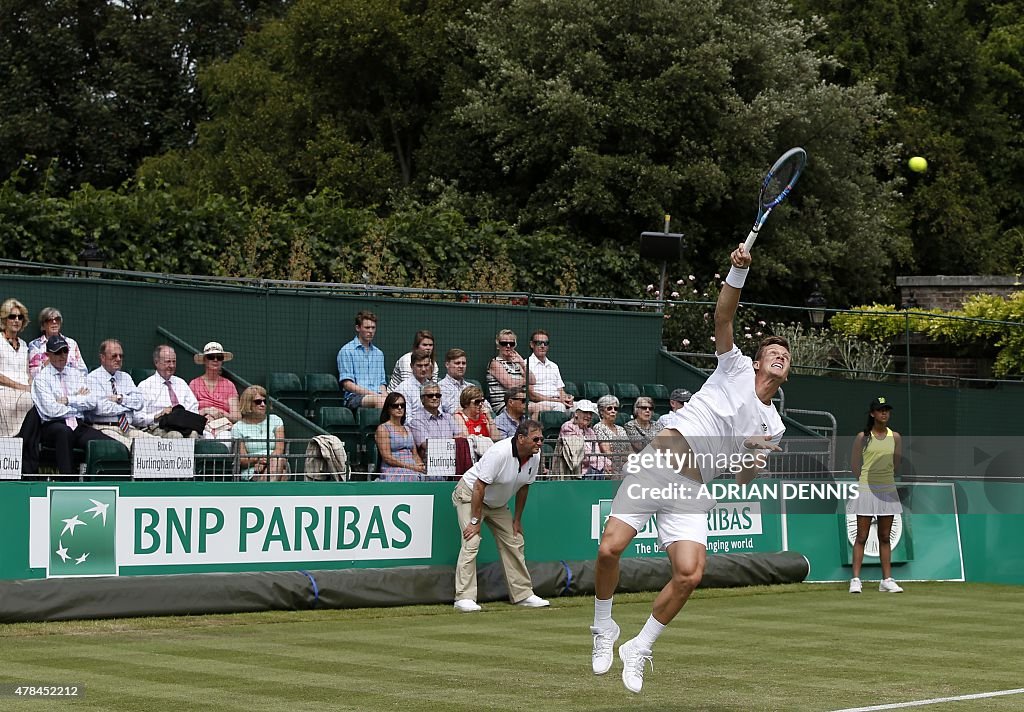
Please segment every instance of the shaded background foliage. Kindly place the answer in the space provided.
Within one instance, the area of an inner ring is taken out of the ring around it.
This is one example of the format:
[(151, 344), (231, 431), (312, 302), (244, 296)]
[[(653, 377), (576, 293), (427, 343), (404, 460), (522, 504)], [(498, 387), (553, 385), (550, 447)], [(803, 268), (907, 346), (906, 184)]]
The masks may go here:
[[(896, 273), (1003, 273), (1024, 267), (1021, 122), (1024, 94), (1024, 1), (830, 0), (657, 0), (626, 4), (581, 0), (193, 0), (0, 0), (0, 177), (0, 240), (6, 257), (72, 261), (85, 243), (103, 248), (110, 266), (163, 271), (562, 293), (640, 297), (659, 269), (637, 257), (639, 231), (660, 228), (664, 212), (687, 237), (685, 257), (670, 269), (709, 279), (750, 225), (759, 177), (778, 153), (794, 144), (807, 147), (812, 160), (792, 201), (773, 216), (759, 249), (748, 292), (754, 300), (801, 303), (816, 283), (835, 307), (891, 297)], [(929, 173), (912, 175), (904, 162), (916, 153), (929, 157)]]

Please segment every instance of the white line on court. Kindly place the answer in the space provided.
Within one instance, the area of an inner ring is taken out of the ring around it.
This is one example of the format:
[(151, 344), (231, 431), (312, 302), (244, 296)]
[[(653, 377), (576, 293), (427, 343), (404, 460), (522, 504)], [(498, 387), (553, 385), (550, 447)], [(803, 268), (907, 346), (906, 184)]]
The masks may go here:
[(1024, 688), (974, 694), (898, 703), (887, 704), (865, 707), (847, 708), (839, 710), (833, 712), (872, 712), (880, 710), (886, 710), (906, 708), (958, 701), (971, 700), (1019, 694), (1024, 694)]

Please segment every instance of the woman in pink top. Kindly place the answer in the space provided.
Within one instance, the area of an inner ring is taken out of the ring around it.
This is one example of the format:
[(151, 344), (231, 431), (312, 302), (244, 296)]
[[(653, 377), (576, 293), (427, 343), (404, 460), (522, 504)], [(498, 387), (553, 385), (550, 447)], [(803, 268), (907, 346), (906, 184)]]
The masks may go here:
[(194, 355), (194, 362), (205, 366), (205, 373), (189, 382), (189, 386), (199, 402), (199, 413), (206, 416), (208, 422), (207, 431), (208, 436), (218, 437), (223, 434), (229, 438), (232, 424), (238, 421), (240, 416), (238, 392), (234, 384), (222, 375), (223, 362), (233, 360), (233, 354), (224, 350), (219, 342), (210, 342), (205, 345), (202, 353)]

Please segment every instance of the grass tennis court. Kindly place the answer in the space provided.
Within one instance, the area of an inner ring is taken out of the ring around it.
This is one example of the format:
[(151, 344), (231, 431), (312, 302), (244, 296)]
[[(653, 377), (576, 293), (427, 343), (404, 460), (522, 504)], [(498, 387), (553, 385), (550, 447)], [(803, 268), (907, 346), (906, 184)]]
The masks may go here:
[[(2, 710), (406, 710), (611, 710), (820, 711), (1024, 688), (1024, 668), (1019, 625), (1024, 593), (1019, 587), (978, 584), (907, 583), (905, 594), (881, 594), (866, 582), (864, 595), (850, 596), (842, 585), (799, 585), (699, 591), (654, 648), (654, 672), (648, 670), (642, 695), (633, 695), (622, 688), (618, 658), (610, 674), (596, 678), (590, 671), (592, 598), (554, 599), (550, 609), (518, 609), (503, 603), (486, 604), (480, 614), (456, 614), (447, 606), (137, 619), (0, 626), (0, 682), (85, 685), (85, 698), (75, 701), (0, 699)], [(648, 615), (653, 593), (618, 595), (614, 615), (624, 631), (620, 643), (635, 633)], [(919, 707), (929, 712), (1022, 709), (1024, 694)]]

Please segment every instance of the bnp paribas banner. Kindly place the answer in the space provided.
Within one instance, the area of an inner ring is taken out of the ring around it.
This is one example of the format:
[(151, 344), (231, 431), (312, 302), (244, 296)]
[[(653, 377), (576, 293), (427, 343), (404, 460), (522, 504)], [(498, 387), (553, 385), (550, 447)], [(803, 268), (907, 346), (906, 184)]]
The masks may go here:
[(30, 498), (29, 565), (45, 571), (48, 577), (101, 576), (219, 570), (242, 570), (286, 568), (324, 563), (352, 565), (361, 562), (404, 562), (431, 559), (435, 500), (432, 494), (329, 495), (295, 494), (220, 496), (120, 496), (119, 487), (48, 487), (45, 497)]

